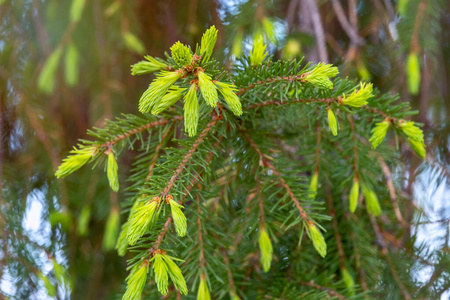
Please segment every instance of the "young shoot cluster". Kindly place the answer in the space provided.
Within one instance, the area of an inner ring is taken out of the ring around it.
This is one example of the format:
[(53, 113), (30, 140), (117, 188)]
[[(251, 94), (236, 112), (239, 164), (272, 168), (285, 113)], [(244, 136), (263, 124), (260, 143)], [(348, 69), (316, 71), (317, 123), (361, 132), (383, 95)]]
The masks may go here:
[(199, 112), (200, 108), (198, 98), (201, 96), (207, 105), (213, 108), (216, 107), (219, 101), (219, 92), (225, 102), (234, 115), (239, 116), (242, 114), (242, 106), (236, 93), (237, 89), (233, 84), (213, 80), (213, 74), (215, 70), (210, 70), (212, 64), (208, 63), (212, 54), (217, 38), (217, 31), (213, 25), (204, 34), (202, 38), (200, 47), (197, 47), (197, 51), (194, 53), (191, 48), (179, 42), (175, 43), (171, 48), (171, 57), (166, 62), (146, 55), (146, 61), (142, 61), (137, 63), (132, 66), (132, 75), (139, 75), (157, 72), (156, 77), (143, 94), (139, 101), (139, 111), (143, 113), (149, 112), (154, 115), (157, 115), (173, 105), (182, 98), (184, 99), (184, 114), (185, 130), (190, 137), (196, 136), (199, 119)]

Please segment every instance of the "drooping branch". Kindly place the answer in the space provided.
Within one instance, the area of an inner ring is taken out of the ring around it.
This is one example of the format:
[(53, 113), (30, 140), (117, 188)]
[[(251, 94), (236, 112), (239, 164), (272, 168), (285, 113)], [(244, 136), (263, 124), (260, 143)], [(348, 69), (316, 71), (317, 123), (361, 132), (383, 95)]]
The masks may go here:
[(175, 116), (170, 120), (166, 119), (162, 119), (148, 123), (139, 127), (129, 131), (121, 135), (116, 137), (112, 140), (105, 143), (97, 146), (97, 149), (102, 148), (108, 148), (113, 145), (131, 136), (148, 129), (160, 126), (164, 126), (170, 122), (175, 122), (180, 121), (185, 117), (181, 116)]
[[(328, 105), (334, 103), (341, 103), (343, 98), (342, 95), (338, 97), (329, 98), (309, 99), (304, 98), (300, 99), (293, 98), (281, 101), (279, 100), (269, 100), (262, 102), (254, 104), (249, 105), (243, 108), (243, 110), (249, 110), (267, 106), (280, 106), (289, 104), (302, 103), (322, 103)], [(382, 111), (376, 108), (364, 104), (361, 108), (378, 115), (383, 118), (386, 118), (390, 120), (394, 123), (398, 122), (397, 118)]]
[(218, 121), (222, 119), (222, 117), (223, 116), (214, 114), (211, 121), (202, 132), (194, 143), (191, 147), (186, 155), (178, 167), (175, 171), (168, 183), (167, 187), (165, 188), (163, 193), (165, 195), (169, 194), (170, 191), (178, 177), (189, 161), (192, 156), (196, 151), (200, 144), (202, 143), (209, 132), (214, 126)]
[(336, 297), (339, 299), (343, 300), (347, 300), (349, 299), (345, 297), (334, 290), (333, 289), (316, 284), (312, 281), (308, 282), (298, 282), (298, 284), (309, 287), (311, 287), (315, 289), (325, 291), (332, 296)]
[(151, 163), (149, 167), (149, 171), (147, 177), (146, 176), (146, 180), (147, 182), (153, 173), (153, 170), (159, 156), (159, 153), (161, 149), (166, 141), (167, 136), (171, 133), (171, 130), (167, 130), (161, 137), (161, 139), (160, 143), (156, 146), (153, 158)]
[(258, 86), (261, 85), (272, 83), (278, 81), (283, 81), (294, 82), (292, 81), (306, 82), (305, 78), (304, 80), (305, 74), (301, 75), (280, 76), (279, 76), (272, 78), (267, 79), (265, 80), (261, 80), (257, 81), (239, 89), (239, 91), (235, 94), (240, 95), (241, 95), (245, 93), (249, 90), (253, 89)]
[(397, 219), (400, 224), (405, 225), (405, 223), (398, 205), (397, 200), (396, 193), (391, 173), (389, 168), (382, 157), (380, 156), (379, 155), (378, 160), (382, 170), (386, 177), (386, 180), (389, 191), (391, 202)]
[(386, 261), (390, 268), (389, 268), (393, 276), (403, 295), (406, 300), (410, 300), (412, 299), (407, 290), (396, 270), (391, 259), (389, 255), (389, 252), (387, 246), (380, 229), (376, 220), (374, 216), (370, 214), (370, 219), (379, 244), (381, 248), (381, 251), (386, 260)]
[(326, 188), (327, 199), (327, 203), (331, 218), (332, 218), (332, 225), (335, 238), (337, 246), (339, 262), (341, 269), (345, 269), (346, 268), (345, 263), (345, 254), (342, 242), (342, 239), (338, 229), (338, 225), (336, 217), (336, 212), (334, 206), (333, 199), (328, 185)]
[[(154, 251), (158, 249), (166, 234), (169, 228), (171, 223), (173, 222), (173, 217), (169, 216), (159, 234), (154, 244), (150, 250), (149, 249), (149, 254), (152, 255)], [(187, 197), (188, 197), (189, 193), (192, 189), (196, 183), (197, 183), (201, 180), (202, 176), (201, 174), (200, 174), (192, 178), (190, 183), (186, 188), (186, 192), (178, 202), (182, 206), (184, 202)], [(211, 152), (207, 155), (205, 162), (208, 164), (212, 161), (214, 154), (215, 153)], [(222, 136), (220, 136), (218, 140), (214, 145), (214, 148), (217, 148), (222, 140)], [(218, 119), (215, 120), (218, 121)]]
[(292, 190), (283, 178), (281, 174), (270, 161), (268, 161), (260, 149), (254, 141), (250, 137), (247, 132), (243, 130), (242, 133), (251, 146), (257, 153), (259, 157), (259, 162), (262, 167), (268, 167), (273, 173), (277, 178), (281, 186), (285, 188), (291, 199), (294, 203), (299, 212), (302, 219), (308, 219), (308, 215), (304, 209), (300, 204), (299, 200), (295, 196)]

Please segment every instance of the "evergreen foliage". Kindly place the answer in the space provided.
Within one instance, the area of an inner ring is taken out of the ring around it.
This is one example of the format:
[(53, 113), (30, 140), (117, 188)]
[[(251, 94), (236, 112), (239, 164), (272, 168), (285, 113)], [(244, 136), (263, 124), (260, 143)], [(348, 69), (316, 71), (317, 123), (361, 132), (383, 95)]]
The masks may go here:
[(170, 1), (0, 0), (0, 271), (0, 298), (13, 299), (332, 299), (437, 299), (449, 296), (449, 211), (448, 199), (450, 113), (448, 79), (450, 72), (450, 1), (437, 0), (366, 1), (362, 0), (246, 0), (240, 1), (180, 0)]
[[(383, 140), (389, 128), (402, 134), (424, 149), (423, 133), (413, 122), (402, 119), (411, 113), (406, 105), (396, 103), (396, 97), (381, 94), (372, 89), (372, 84), (358, 83), (336, 77), (339, 70), (330, 64), (304, 65), (301, 60), (275, 61), (266, 52), (260, 36), (248, 57), (244, 55), (235, 65), (231, 73), (224, 72), (210, 56), (218, 33), (212, 26), (203, 36), (201, 45), (193, 55), (187, 47), (178, 42), (171, 48), (172, 56), (165, 61), (154, 59), (132, 66), (132, 74), (141, 75), (154, 71), (159, 72), (141, 98), (139, 106), (143, 116), (127, 115), (89, 133), (97, 140), (85, 141), (65, 160), (56, 173), (58, 177), (66, 176), (89, 161), (102, 164), (103, 152), (107, 157), (107, 175), (113, 192), (119, 187), (115, 154), (132, 149), (140, 152), (128, 181), (127, 200), (121, 211), (129, 215), (119, 236), (116, 247), (120, 255), (130, 250), (128, 283), (123, 299), (140, 299), (147, 278), (148, 266), (153, 266), (150, 275), (162, 296), (177, 291), (188, 294), (187, 282), (199, 283), (197, 299), (208, 299), (226, 289), (232, 297), (252, 298), (261, 289), (270, 294), (269, 287), (264, 284), (264, 278), (256, 274), (250, 278), (252, 285), (245, 288), (245, 278), (230, 284), (233, 278), (242, 278), (239, 265), (254, 264), (254, 269), (272, 273), (294, 272), (294, 278), (307, 284), (310, 278), (324, 278), (326, 285), (349, 296), (364, 296), (347, 267), (340, 239), (328, 233), (332, 200), (322, 200), (336, 196), (348, 199), (351, 212), (356, 214), (361, 180), (367, 212), (378, 217), (388, 204), (378, 200), (377, 194), (383, 195), (385, 188), (372, 189), (382, 174), (375, 157), (392, 158), (392, 152), (374, 150)], [(364, 244), (368, 237), (360, 225), (360, 231), (351, 233), (355, 249), (363, 256), (358, 263), (364, 268), (376, 268), (375, 257)], [(284, 142), (296, 148), (295, 153), (308, 159), (297, 161), (276, 143), (281, 133), (290, 135)], [(340, 273), (345, 289), (338, 278), (333, 279), (336, 268), (333, 258), (337, 255), (341, 262)], [(306, 273), (294, 268), (297, 262), (315, 266)], [(286, 285), (290, 293), (302, 293), (301, 285)], [(176, 132), (183, 119), (187, 136)], [(349, 215), (347, 227), (361, 220)], [(339, 136), (335, 111), (341, 118)], [(292, 239), (292, 235), (300, 237), (287, 244), (285, 238)], [(174, 104), (182, 97), (184, 102), (182, 107)], [(182, 272), (174, 260), (183, 261)], [(353, 183), (345, 178), (354, 175)], [(349, 208), (339, 207), (341, 214)], [(238, 294), (235, 286), (243, 285)], [(323, 130), (327, 123), (331, 132)], [(176, 146), (162, 146), (168, 142)], [(231, 274), (227, 283), (225, 274)], [(147, 114), (151, 111), (159, 117)], [(105, 248), (111, 244), (105, 240)], [(166, 251), (174, 251), (170, 257)], [(175, 289), (169, 283), (170, 277)]]

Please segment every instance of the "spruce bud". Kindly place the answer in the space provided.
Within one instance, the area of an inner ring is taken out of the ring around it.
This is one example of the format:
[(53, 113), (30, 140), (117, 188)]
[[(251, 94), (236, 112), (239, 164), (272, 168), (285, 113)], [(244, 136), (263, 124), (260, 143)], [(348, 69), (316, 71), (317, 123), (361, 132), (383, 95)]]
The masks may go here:
[(251, 65), (256, 66), (261, 64), (264, 60), (268, 53), (266, 51), (266, 45), (264, 44), (263, 37), (260, 35), (254, 39), (254, 45), (252, 50), (250, 54), (250, 59)]
[(156, 210), (159, 203), (159, 197), (155, 197), (154, 199), (144, 205), (140, 205), (130, 212), (130, 217), (128, 222), (130, 222), (126, 237), (129, 241), (129, 245), (134, 245), (140, 237), (146, 233), (152, 227), (155, 210)]
[(170, 71), (162, 71), (157, 74), (157, 78), (153, 80), (149, 87), (143, 94), (140, 99), (139, 104), (139, 111), (143, 113), (149, 112), (153, 106), (158, 104), (166, 93), (169, 88), (182, 76), (183, 72), (179, 71), (172, 72)]
[(350, 192), (349, 201), (349, 208), (352, 213), (354, 213), (356, 209), (358, 203), (359, 193), (359, 180), (357, 176), (355, 176), (353, 180), (353, 184)]
[(390, 121), (387, 119), (382, 122), (376, 123), (376, 125), (372, 130), (372, 135), (370, 139), (370, 141), (372, 145), (372, 149), (375, 149), (384, 139), (386, 135), (390, 125)]
[(412, 96), (417, 94), (419, 90), (421, 77), (420, 68), (420, 64), (418, 54), (415, 52), (411, 52), (408, 56), (406, 64), (406, 71), (407, 77), (408, 89)]
[(341, 271), (342, 276), (345, 284), (351, 296), (354, 296), (355, 294), (355, 283), (353, 278), (349, 271), (348, 272), (347, 268), (342, 268)]
[(183, 93), (186, 89), (181, 88), (177, 86), (173, 85), (163, 97), (159, 103), (153, 106), (151, 112), (153, 115), (157, 115), (173, 105), (174, 104), (183, 96)]
[(367, 209), (369, 213), (373, 214), (374, 216), (378, 216), (380, 215), (382, 211), (377, 197), (374, 191), (370, 188), (366, 186), (364, 186), (364, 194), (366, 202)]
[(216, 26), (211, 26), (203, 35), (201, 41), (201, 45), (200, 47), (201, 51), (202, 61), (205, 62), (209, 61), (213, 51), (213, 49), (217, 40), (217, 36), (218, 30), (214, 27)]
[(164, 70), (168, 67), (167, 66), (166, 64), (159, 61), (149, 55), (143, 57), (148, 61), (141, 61), (131, 66), (132, 75), (142, 75), (152, 73), (157, 71)]
[(127, 283), (126, 291), (121, 300), (132, 300), (141, 299), (141, 296), (146, 283), (147, 275), (149, 268), (147, 260), (144, 260), (142, 264), (135, 265), (126, 279)]
[(235, 92), (238, 91), (238, 90), (235, 85), (216, 81), (215, 83), (219, 88), (219, 90), (228, 106), (233, 113), (234, 115), (238, 116), (242, 115), (242, 106), (240, 101), (239, 98)]
[(423, 159), (425, 158), (426, 154), (426, 152), (425, 147), (423, 142), (419, 142), (413, 139), (409, 138), (409, 142), (412, 149), (417, 155)]
[(113, 191), (116, 192), (119, 190), (118, 171), (118, 166), (113, 152), (111, 148), (106, 155), (108, 155), (107, 164), (107, 175), (110, 186)]
[(210, 294), (207, 283), (206, 277), (204, 273), (201, 276), (199, 287), (197, 295), (197, 300), (209, 300), (211, 299)]
[(66, 176), (72, 173), (80, 168), (90, 160), (94, 156), (95, 152), (95, 147), (86, 147), (79, 145), (79, 149), (74, 148), (71, 152), (70, 150), (71, 155), (64, 159), (62, 164), (58, 168), (58, 169), (55, 173), (55, 175), (58, 179)]
[(261, 228), (260, 232), (259, 241), (260, 253), (261, 251), (260, 259), (263, 266), (264, 272), (268, 272), (270, 268), (272, 259), (273, 249), (270, 239), (265, 229)]
[(163, 295), (167, 295), (168, 291), (168, 278), (170, 278), (174, 284), (175, 288), (185, 295), (188, 293), (186, 283), (184, 278), (179, 267), (174, 263), (172, 259), (179, 260), (174, 258), (167, 255), (165, 251), (161, 250), (156, 250), (152, 259), (153, 263), (153, 269), (155, 276), (155, 281), (157, 285), (159, 292)]
[(199, 106), (197, 98), (196, 83), (192, 83), (187, 93), (184, 98), (184, 111), (185, 125), (185, 129), (190, 137), (195, 136), (197, 132), (197, 128), (199, 119)]
[(172, 56), (172, 57), (177, 64), (181, 66), (187, 66), (191, 64), (192, 60), (192, 56), (193, 56), (189, 48), (178, 41), (170, 48)]
[(335, 137), (337, 134), (338, 128), (338, 124), (334, 113), (332, 109), (330, 107), (327, 112), (328, 114), (328, 122), (330, 130)]
[(311, 222), (309, 224), (308, 222), (306, 227), (310, 237), (313, 243), (313, 245), (317, 252), (323, 257), (325, 257), (327, 252), (327, 246), (323, 236), (317, 227)]
[(187, 225), (186, 217), (185, 216), (181, 210), (181, 208), (185, 208), (183, 206), (174, 201), (172, 196), (168, 195), (166, 198), (166, 202), (170, 205), (172, 214), (172, 217), (174, 221), (176, 231), (179, 236), (182, 237), (186, 235)]
[(212, 107), (217, 107), (218, 97), (217, 91), (215, 85), (211, 82), (211, 77), (202, 71), (198, 71), (198, 84), (203, 97), (205, 99), (206, 103)]
[(338, 69), (331, 64), (319, 63), (311, 70), (305, 73), (304, 80), (312, 84), (320, 87), (326, 89), (333, 89), (333, 84), (329, 78), (334, 77), (339, 73)]
[(342, 99), (342, 103), (350, 106), (359, 108), (368, 103), (367, 100), (373, 96), (372, 91), (373, 91), (373, 87), (372, 83), (360, 83), (360, 89), (358, 90), (355, 89), (351, 95), (347, 97), (344, 94), (344, 98)]
[(310, 189), (309, 197), (314, 200), (317, 194), (318, 182), (318, 171), (315, 171), (315, 172), (311, 179), (310, 185)]

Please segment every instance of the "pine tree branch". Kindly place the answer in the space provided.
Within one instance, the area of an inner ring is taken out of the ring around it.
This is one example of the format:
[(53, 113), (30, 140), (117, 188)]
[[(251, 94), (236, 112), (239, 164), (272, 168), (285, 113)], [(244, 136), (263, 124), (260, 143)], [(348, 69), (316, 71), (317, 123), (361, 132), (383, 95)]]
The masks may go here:
[(234, 284), (232, 273), (229, 262), (228, 256), (226, 251), (225, 248), (221, 248), (222, 258), (223, 256), (224, 261), (227, 271), (228, 280), (229, 284), (230, 292), (234, 294), (235, 293), (235, 289)]
[(173, 130), (169, 129), (161, 136), (161, 140), (158, 144), (155, 149), (154, 155), (151, 163), (149, 167), (149, 171), (147, 177), (146, 176), (146, 180), (147, 182), (153, 173), (153, 170), (159, 156), (159, 153), (164, 144), (167, 137), (172, 131)]
[(397, 201), (396, 193), (391, 173), (389, 168), (384, 160), (381, 156), (378, 156), (378, 160), (382, 170), (386, 177), (387, 184), (389, 191), (391, 202), (397, 219), (400, 224), (405, 225), (405, 221), (404, 221), (400, 210)]
[[(197, 211), (198, 217), (197, 215), (198, 233), (198, 242), (200, 250), (199, 265), (200, 268), (206, 267), (206, 262), (204, 254), (203, 243), (202, 227), (201, 216), (200, 196), (198, 192), (196, 196), (197, 204)], [(201, 186), (198, 182), (198, 187), (199, 191), (201, 190)]]
[[(361, 267), (361, 255), (359, 251), (358, 251), (355, 246), (354, 250), (355, 258), (355, 262), (356, 268), (359, 272), (359, 277), (361, 282), (361, 286), (364, 292), (366, 292), (368, 291), (368, 287), (367, 283), (365, 270), (362, 268)], [(350, 236), (353, 244), (356, 245), (356, 237), (353, 231), (351, 231)], [(365, 298), (368, 298), (366, 295)]]
[(309, 73), (305, 73), (301, 75), (280, 76), (275, 77), (264, 80), (260, 80), (253, 83), (249, 84), (245, 87), (240, 88), (238, 92), (235, 94), (240, 95), (241, 95), (254, 88), (260, 85), (268, 84), (273, 82), (280, 81), (287, 81), (292, 82), (294, 81), (305, 82), (307, 81), (303, 78)]
[(305, 286), (311, 287), (315, 289), (325, 291), (330, 294), (330, 295), (342, 300), (347, 300), (349, 299), (345, 297), (334, 290), (330, 288), (322, 286), (316, 284), (312, 281), (308, 282), (298, 282), (298, 284)]
[(395, 268), (389, 255), (389, 250), (388, 252), (387, 246), (379, 227), (377, 222), (375, 218), (372, 214), (369, 214), (373, 229), (374, 229), (376, 236), (380, 246), (381, 246), (381, 251), (386, 260), (386, 261), (390, 268), (390, 270), (401, 291), (403, 295), (406, 300), (410, 300), (412, 299), (402, 281)]
[(316, 130), (317, 132), (316, 150), (315, 153), (315, 161), (316, 165), (315, 169), (315, 173), (318, 174), (320, 166), (320, 158), (321, 140), (321, 127), (319, 122), (317, 122)]
[(339, 264), (341, 268), (342, 269), (346, 269), (345, 262), (345, 255), (344, 248), (343, 248), (341, 236), (338, 229), (338, 225), (336, 217), (336, 212), (334, 206), (333, 200), (328, 184), (326, 187), (326, 191), (328, 202), (327, 200), (328, 207), (332, 221), (332, 225), (334, 233), (337, 246), (339, 260)]
[(279, 171), (275, 168), (273, 164), (267, 160), (260, 149), (254, 141), (250, 137), (244, 129), (242, 129), (242, 133), (251, 146), (257, 153), (259, 157), (260, 166), (264, 167), (264, 166), (269, 168), (277, 178), (281, 186), (285, 188), (289, 195), (291, 199), (294, 203), (300, 214), (300, 217), (305, 220), (309, 219), (308, 215), (300, 204), (299, 200), (295, 196), (290, 187), (282, 177)]
[(168, 183), (168, 184), (163, 193), (164, 195), (168, 195), (175, 182), (188, 162), (199, 146), (204, 140), (206, 136), (218, 121), (222, 119), (222, 117), (223, 116), (214, 114), (211, 121), (202, 132), (189, 150), (188, 152), (178, 167), (175, 171)]
[(100, 145), (96, 146), (97, 149), (104, 148), (108, 148), (113, 145), (131, 136), (148, 129), (160, 126), (163, 126), (173, 121), (173, 122), (180, 121), (185, 117), (182, 116), (175, 116), (170, 120), (166, 119), (162, 119), (148, 123), (139, 127), (129, 131), (121, 135), (116, 137), (112, 140)]
[[(332, 103), (341, 103), (343, 98), (342, 95), (338, 97), (317, 99), (296, 99), (294, 98), (281, 101), (282, 100), (275, 100), (275, 99), (253, 104), (243, 108), (243, 110), (249, 110), (267, 106), (280, 106), (288, 104), (303, 103), (312, 103), (314, 102), (319, 103), (323, 103), (329, 105)], [(390, 119), (394, 123), (398, 123), (398, 118), (390, 115), (376, 108), (366, 105), (365, 105), (360, 108), (365, 109), (370, 112), (374, 113), (380, 116), (380, 117)]]
[(354, 122), (353, 117), (350, 115), (348, 115), (348, 119), (350, 123), (350, 125), (352, 136), (353, 145), (354, 159), (353, 165), (354, 175), (355, 180), (359, 180), (358, 158), (357, 139), (357, 137)]
[[(149, 255), (152, 255), (154, 251), (158, 249), (164, 238), (169, 228), (171, 223), (173, 222), (173, 217), (169, 216), (159, 234), (154, 244), (150, 250), (149, 251)], [(202, 177), (201, 173), (193, 178), (192, 179), (190, 183), (186, 188), (186, 192), (178, 202), (182, 206), (189, 193), (196, 183), (200, 181)], [(210, 163), (215, 153), (211, 152), (210, 152), (207, 157), (205, 161), (206, 161), (206, 165)], [(218, 140), (214, 145), (214, 149), (218, 147), (222, 139), (221, 135)], [(217, 122), (220, 119), (218, 115), (209, 125), (213, 122)], [(206, 130), (208, 129), (208, 132), (212, 126), (208, 128), (208, 126), (207, 126), (202, 133)]]
[(264, 230), (265, 228), (265, 223), (264, 210), (264, 206), (262, 198), (261, 190), (261, 186), (259, 182), (258, 181), (257, 187), (258, 199), (260, 215), (261, 230)]

